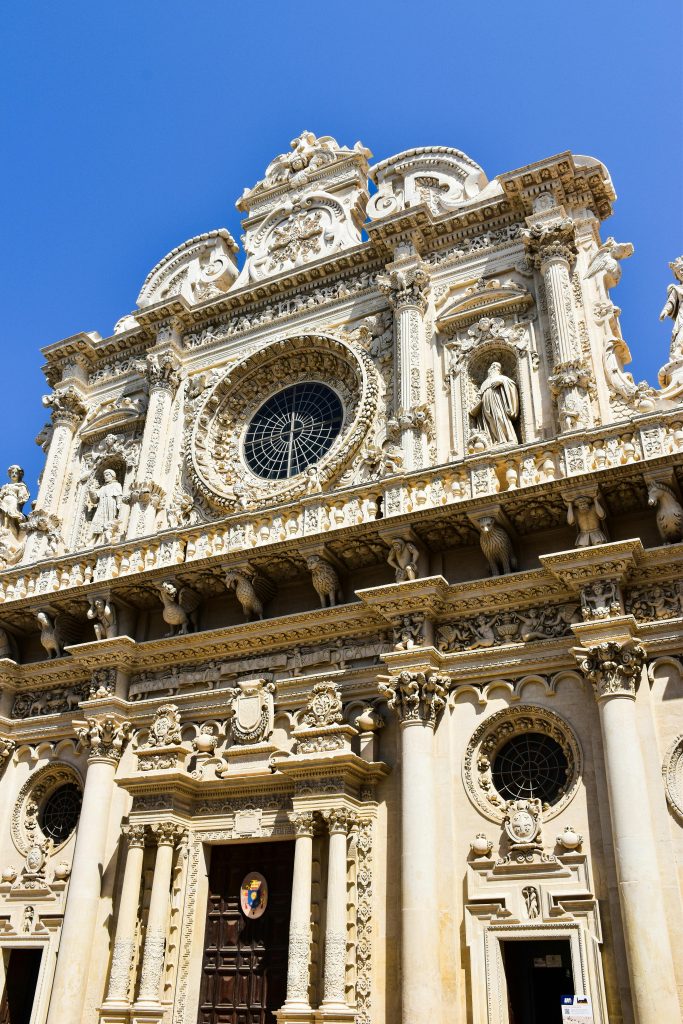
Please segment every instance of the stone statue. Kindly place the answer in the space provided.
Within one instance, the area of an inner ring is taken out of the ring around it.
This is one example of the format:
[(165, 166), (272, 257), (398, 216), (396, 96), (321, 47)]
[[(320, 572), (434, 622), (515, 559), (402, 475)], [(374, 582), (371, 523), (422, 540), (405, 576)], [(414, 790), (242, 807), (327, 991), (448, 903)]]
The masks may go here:
[(664, 544), (677, 543), (683, 539), (683, 508), (671, 487), (659, 481), (651, 480), (648, 484), (648, 506), (657, 508), (656, 520), (661, 539)]
[(327, 560), (315, 553), (308, 556), (306, 560), (307, 566), (311, 574), (313, 586), (321, 601), (321, 607), (332, 607), (344, 601), (339, 577), (335, 569)]
[(91, 487), (89, 494), (91, 505), (95, 509), (91, 525), (91, 534), (96, 543), (109, 543), (114, 539), (119, 523), (122, 500), (122, 486), (118, 481), (114, 470), (110, 468), (104, 470), (102, 485)]
[(4, 484), (0, 489), (0, 528), (9, 529), (16, 538), (18, 536), (20, 524), (26, 520), (22, 510), (29, 497), (29, 490), (23, 481), (24, 471), (19, 465), (13, 465), (8, 468), (9, 483)]
[(117, 616), (115, 604), (101, 597), (97, 597), (91, 603), (87, 613), (88, 619), (93, 621), (95, 636), (98, 641), (113, 638), (118, 635), (117, 628)]
[(667, 300), (660, 314), (660, 321), (669, 316), (674, 322), (672, 334), (670, 351), (671, 357), (683, 357), (683, 255), (669, 264), (677, 283), (670, 284), (667, 289)]
[(479, 388), (479, 400), (469, 413), (472, 417), (479, 420), (494, 444), (519, 444), (514, 424), (519, 414), (519, 397), (517, 387), (513, 380), (503, 374), (501, 363), (493, 362), (490, 366), (486, 377)]
[(387, 562), (395, 571), (396, 583), (414, 580), (418, 577), (418, 567), (419, 551), (417, 547), (412, 541), (399, 537), (392, 540)]
[(602, 523), (606, 516), (606, 512), (597, 497), (581, 495), (567, 502), (567, 521), (569, 525), (577, 524), (578, 532), (575, 547), (593, 546), (607, 542), (607, 537), (602, 527)]
[(480, 543), (481, 549), (487, 560), (492, 576), (508, 574), (518, 567), (511, 540), (503, 526), (497, 523), (492, 516), (483, 516), (478, 521), (480, 532)]

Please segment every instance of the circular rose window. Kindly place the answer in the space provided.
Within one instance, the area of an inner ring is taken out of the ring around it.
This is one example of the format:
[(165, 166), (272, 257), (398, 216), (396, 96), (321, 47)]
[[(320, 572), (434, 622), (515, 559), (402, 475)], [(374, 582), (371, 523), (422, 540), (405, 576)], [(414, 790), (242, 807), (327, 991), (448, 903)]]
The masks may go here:
[(322, 459), (340, 432), (343, 420), (343, 408), (339, 397), (333, 389), (320, 382), (304, 381), (288, 387), (272, 396), (259, 408), (250, 421), (244, 440), (244, 456), (249, 467), (257, 476), (267, 479), (285, 479), (295, 476)]
[(493, 760), (491, 771), (493, 784), (498, 793), (507, 800), (528, 799), (538, 799), (550, 805), (554, 804), (564, 792), (569, 774), (567, 757), (560, 744), (550, 737), (539, 733), (524, 733), (512, 738), (499, 749)]

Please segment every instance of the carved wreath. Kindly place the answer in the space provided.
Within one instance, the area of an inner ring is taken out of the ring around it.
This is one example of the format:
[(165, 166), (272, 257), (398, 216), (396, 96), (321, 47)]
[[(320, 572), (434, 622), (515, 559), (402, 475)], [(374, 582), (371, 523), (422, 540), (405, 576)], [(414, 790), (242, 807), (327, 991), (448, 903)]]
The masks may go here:
[[(46, 837), (41, 830), (39, 822), (40, 811), (45, 802), (54, 791), (64, 785), (71, 784), (75, 785), (82, 791), (84, 782), (76, 769), (66, 763), (53, 763), (31, 774), (22, 787), (18, 795), (12, 815), (11, 830), (12, 841), (20, 854), (25, 857), (31, 848), (42, 843)], [(67, 837), (62, 844), (58, 844), (54, 849), (59, 849), (71, 837)]]
[(492, 821), (502, 823), (504, 817), (506, 800), (495, 789), (492, 777), (492, 763), (499, 749), (512, 737), (532, 732), (540, 733), (548, 736), (560, 745), (567, 761), (568, 773), (564, 789), (558, 800), (544, 811), (544, 819), (548, 820), (558, 815), (573, 799), (577, 790), (582, 768), (582, 752), (577, 737), (567, 723), (553, 712), (539, 706), (521, 705), (514, 708), (504, 709), (484, 721), (474, 732), (466, 749), (463, 765), (463, 779), (467, 794), (474, 806)]
[(279, 481), (260, 478), (251, 471), (244, 458), (242, 450), (244, 435), (252, 416), (269, 396), (282, 388), (303, 381), (318, 381), (336, 389), (344, 408), (344, 421), (340, 435), (316, 467), (322, 488), (340, 474), (360, 448), (376, 416), (379, 396), (379, 381), (373, 363), (367, 355), (330, 336), (308, 335), (283, 339), (257, 351), (235, 366), (217, 383), (200, 409), (191, 434), (187, 459), (188, 469), (198, 490), (212, 506), (224, 512), (273, 501), (294, 500), (306, 494), (307, 478), (305, 474)]

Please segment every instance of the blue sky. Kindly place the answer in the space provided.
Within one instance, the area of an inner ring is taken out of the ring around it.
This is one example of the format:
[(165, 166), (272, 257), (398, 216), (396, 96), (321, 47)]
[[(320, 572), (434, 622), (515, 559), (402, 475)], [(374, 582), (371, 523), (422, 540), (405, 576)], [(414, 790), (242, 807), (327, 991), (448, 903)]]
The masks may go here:
[(600, 158), (609, 168), (619, 197), (614, 218), (602, 230), (637, 247), (612, 298), (623, 308), (622, 328), (633, 354), (633, 376), (654, 381), (668, 349), (670, 325), (657, 322), (671, 276), (667, 262), (683, 251), (683, 86), (681, 54), (683, 8), (677, 0), (552, 3), (462, 3), (457, 0), (322, 3), (306, 0), (200, 4), (170, 0), (65, 1), (60, 4), (36, 0), (4, 9), (0, 74), (2, 130), (2, 317), (0, 337), (5, 383), (0, 411), (0, 480), (11, 461), (23, 464), (33, 497), (43, 456), (32, 440), (46, 419), (39, 397), (46, 391), (38, 348), (78, 331), (96, 329), (106, 336), (119, 316), (131, 310), (146, 272), (170, 249), (201, 231), (224, 225), (240, 238), (235, 199), (260, 178), (268, 162), (305, 128), (349, 144), (361, 139), (379, 159), (412, 146), (436, 144), (458, 146), (483, 166), (489, 177), (566, 149)]

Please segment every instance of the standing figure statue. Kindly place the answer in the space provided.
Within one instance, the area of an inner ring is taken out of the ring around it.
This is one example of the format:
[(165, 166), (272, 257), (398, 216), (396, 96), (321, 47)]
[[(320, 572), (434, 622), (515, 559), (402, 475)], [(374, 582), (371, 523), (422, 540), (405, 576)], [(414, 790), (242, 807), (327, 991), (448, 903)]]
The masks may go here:
[(9, 529), (16, 538), (19, 534), (19, 526), (25, 519), (22, 509), (29, 497), (29, 490), (23, 481), (24, 471), (19, 465), (13, 465), (8, 468), (9, 483), (4, 484), (0, 489), (0, 528)]
[(474, 419), (479, 419), (482, 427), (489, 436), (494, 444), (519, 444), (514, 424), (519, 414), (519, 396), (517, 387), (514, 381), (502, 373), (501, 362), (492, 362), (479, 389), (479, 400), (469, 413)]
[(660, 314), (660, 321), (669, 316), (674, 323), (672, 332), (670, 354), (671, 358), (678, 357), (683, 357), (683, 256), (679, 256), (676, 260), (669, 264), (677, 283), (670, 284), (667, 289), (667, 300)]
[(96, 543), (108, 543), (113, 540), (118, 527), (122, 501), (122, 486), (118, 481), (114, 469), (104, 469), (102, 485), (91, 487), (89, 494), (91, 505), (95, 509), (91, 525), (91, 535)]
[(390, 551), (387, 559), (388, 563), (395, 571), (395, 578), (397, 583), (414, 580), (418, 578), (418, 564), (419, 552), (417, 546), (409, 540), (397, 537), (392, 540)]
[(116, 608), (112, 601), (106, 600), (102, 597), (96, 597), (91, 603), (86, 615), (93, 623), (96, 638), (98, 641), (113, 638), (117, 636), (117, 617)]
[(577, 538), (575, 542), (575, 547), (586, 547), (593, 546), (607, 542), (607, 537), (603, 527), (603, 523), (606, 517), (606, 512), (597, 497), (586, 495), (579, 495), (571, 500), (566, 499), (567, 509), (567, 524), (572, 525), (576, 524), (578, 528)]

